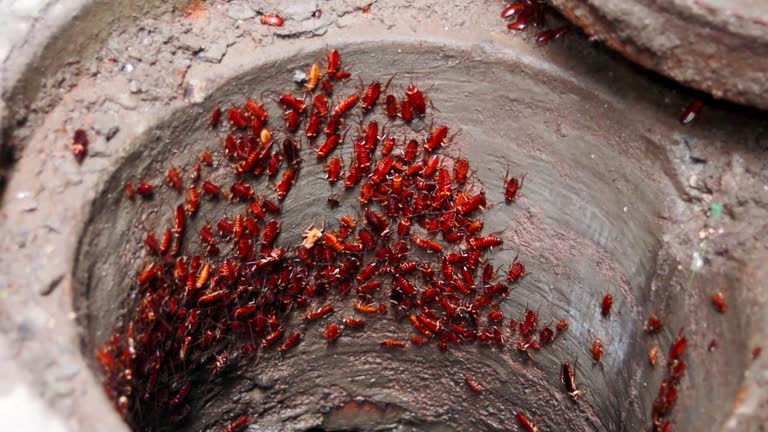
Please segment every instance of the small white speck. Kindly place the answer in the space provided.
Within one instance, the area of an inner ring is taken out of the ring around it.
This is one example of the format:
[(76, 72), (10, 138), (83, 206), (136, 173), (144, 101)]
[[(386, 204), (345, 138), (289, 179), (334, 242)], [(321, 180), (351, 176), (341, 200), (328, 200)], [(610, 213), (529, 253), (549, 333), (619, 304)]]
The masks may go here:
[(16, 192), (16, 198), (22, 200), (20, 199), (25, 199), (31, 196), (31, 193), (27, 191)]
[(623, 207), (623, 212), (627, 213), (626, 212), (628, 211), (628, 207), (626, 206)]
[(763, 188), (764, 191), (768, 191), (768, 185), (764, 185)]
[(594, 154), (590, 154), (590, 158), (593, 159), (595, 158), (595, 155)]
[(697, 251), (693, 253), (691, 264), (691, 270), (695, 272), (700, 270), (703, 268), (704, 262), (701, 254)]
[(123, 68), (125, 72), (130, 73), (134, 70), (134, 66), (132, 64), (128, 63), (126, 63)]

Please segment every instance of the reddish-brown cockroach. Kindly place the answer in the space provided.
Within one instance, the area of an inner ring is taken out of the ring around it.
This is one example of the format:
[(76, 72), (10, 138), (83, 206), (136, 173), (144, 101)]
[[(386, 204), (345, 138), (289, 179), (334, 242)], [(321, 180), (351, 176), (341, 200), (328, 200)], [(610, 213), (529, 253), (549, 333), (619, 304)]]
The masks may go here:
[(369, 231), (365, 229), (361, 229), (358, 233), (358, 239), (363, 245), (366, 250), (373, 250), (376, 246), (376, 240), (373, 236)]
[(82, 162), (86, 156), (89, 142), (86, 131), (82, 129), (77, 129), (74, 133), (72, 142), (70, 146), (71, 151), (75, 159), (78, 163), (82, 163)]
[(426, 112), (426, 101), (422, 91), (414, 85), (410, 85), (406, 90), (406, 97), (408, 101), (412, 107), (414, 112), (420, 115), (424, 115)]
[(490, 312), (488, 316), (488, 321), (491, 322), (500, 322), (504, 320), (503, 312), (499, 310), (495, 310), (491, 312)]
[(150, 253), (156, 254), (160, 254), (160, 243), (152, 231), (148, 231), (145, 238), (144, 243)]
[(526, 432), (540, 432), (540, 430), (526, 415), (522, 413), (518, 413), (516, 416), (518, 423), (524, 428)]
[(381, 287), (382, 283), (381, 281), (375, 280), (359, 285), (356, 289), (358, 293), (371, 293), (376, 291)]
[(369, 152), (374, 152), (379, 141), (378, 131), (379, 133), (378, 123), (375, 121), (371, 121), (366, 128), (366, 130), (363, 141), (363, 145), (365, 149)]
[(356, 329), (360, 329), (364, 328), (365, 324), (366, 323), (362, 320), (351, 318), (346, 318), (342, 321), (346, 327), (354, 328)]
[(201, 242), (208, 245), (212, 245), (216, 243), (211, 226), (205, 223), (200, 229), (200, 234)]
[(227, 290), (220, 290), (201, 296), (198, 300), (199, 305), (206, 305), (212, 303), (217, 302), (225, 297)]
[(669, 352), (669, 357), (668, 361), (671, 363), (674, 361), (679, 359), (684, 353), (687, 346), (687, 338), (683, 335), (681, 330), (675, 341), (671, 346)]
[(329, 113), (328, 100), (322, 93), (318, 93), (313, 99), (313, 109), (316, 113), (322, 117), (326, 117)]
[(504, 194), (506, 203), (514, 202), (517, 197), (518, 191), (522, 188), (525, 177), (525, 173), (519, 180), (515, 177), (509, 177), (509, 169), (507, 169), (507, 173), (504, 178), (505, 190)]
[(513, 2), (504, 8), (501, 13), (501, 17), (505, 19), (509, 19), (514, 17), (516, 15), (526, 9), (525, 3), (521, 2)]
[(336, 251), (340, 253), (345, 251), (345, 244), (339, 240), (337, 236), (331, 233), (327, 232), (322, 234), (322, 238), (325, 244), (326, 244)]
[(405, 278), (399, 275), (395, 276), (395, 284), (399, 290), (408, 296), (414, 295), (416, 292), (416, 290), (412, 283)]
[(166, 179), (169, 185), (174, 189), (180, 192), (183, 187), (182, 180), (181, 176), (178, 171), (175, 167), (170, 167), (167, 172)]
[(140, 182), (136, 189), (136, 193), (137, 193), (143, 198), (147, 199), (152, 197), (154, 190), (153, 186), (149, 183), (145, 182)]
[(709, 352), (713, 352), (717, 349), (718, 345), (718, 344), (717, 340), (713, 338), (714, 339), (711, 339), (707, 347), (707, 351)]
[(150, 263), (139, 275), (137, 279), (139, 285), (144, 285), (148, 284), (151, 280), (160, 275), (162, 268), (160, 264)]
[(424, 151), (431, 152), (444, 145), (448, 136), (449, 127), (443, 125), (431, 131), (430, 132), (423, 146)]
[(182, 386), (173, 398), (169, 403), (170, 407), (175, 407), (181, 403), (187, 395), (191, 389), (191, 383), (187, 383), (183, 386)]
[(298, 332), (295, 332), (289, 336), (277, 350), (282, 353), (287, 351), (295, 347), (300, 343), (302, 335)]
[(195, 284), (195, 288), (198, 289), (202, 288), (208, 282), (210, 275), (212, 267), (210, 263), (206, 263), (200, 270), (197, 276)]
[(352, 95), (347, 98), (341, 102), (333, 109), (332, 113), (332, 117), (339, 117), (345, 113), (350, 110), (358, 103), (359, 99), (359, 95)]
[(206, 180), (203, 184), (202, 187), (204, 193), (210, 196), (214, 197), (219, 195), (221, 191), (220, 187), (214, 183)]
[(263, 25), (279, 27), (284, 25), (284, 19), (276, 14), (266, 14), (262, 15), (260, 20)]
[(469, 375), (465, 375), (465, 382), (466, 384), (472, 392), (479, 393), (483, 391), (482, 387), (476, 379)]
[(429, 339), (423, 336), (415, 336), (411, 337), (410, 342), (415, 345), (421, 345), (429, 343)]
[(334, 308), (329, 305), (325, 305), (318, 308), (304, 316), (304, 320), (316, 320), (322, 318), (331, 314), (334, 312)]
[(597, 338), (593, 342), (591, 346), (591, 351), (593, 362), (602, 365), (602, 357), (604, 349), (603, 344), (601, 339)]
[(125, 194), (127, 198), (132, 200), (136, 194), (136, 190), (134, 186), (132, 181), (127, 181), (124, 188)]
[(172, 233), (170, 229), (166, 229), (166, 231), (164, 232), (162, 240), (159, 246), (159, 252), (164, 255), (168, 253), (170, 249), (171, 245), (172, 237)]
[(414, 115), (414, 109), (412, 103), (408, 99), (404, 99), (400, 105), (400, 115), (404, 122), (409, 123), (413, 121)]
[(398, 223), (397, 230), (398, 235), (403, 236), (409, 236), (410, 233), (411, 223), (409, 219), (403, 219)]
[(364, 211), (364, 216), (367, 224), (375, 233), (379, 235), (383, 235), (387, 229), (389, 225), (389, 221), (386, 216), (367, 207), (366, 207)]
[(231, 185), (230, 190), (232, 197), (236, 198), (240, 200), (251, 200), (255, 197), (255, 193), (250, 185), (242, 182), (236, 182)]
[(341, 174), (342, 166), (342, 159), (338, 156), (334, 156), (326, 165), (326, 177), (331, 184), (335, 184), (339, 179)]
[(212, 166), (213, 164), (213, 158), (211, 152), (207, 149), (201, 154), (200, 158), (200, 162), (205, 165), (208, 166)]
[(354, 305), (355, 310), (365, 313), (378, 313), (379, 310), (377, 306), (360, 302), (356, 302)]
[(242, 129), (248, 126), (248, 122), (247, 117), (239, 110), (233, 107), (229, 109), (228, 114), (229, 119), (232, 124), (237, 128)]
[(702, 110), (704, 106), (703, 101), (699, 100), (694, 100), (686, 107), (681, 116), (680, 119), (681, 124), (688, 124), (694, 121), (698, 117)]
[(397, 100), (396, 96), (390, 94), (385, 97), (385, 111), (388, 118), (393, 119), (397, 117), (399, 109)]
[(556, 329), (559, 333), (560, 332), (567, 330), (569, 326), (568, 321), (564, 319), (560, 319), (556, 325)]
[(381, 342), (380, 345), (385, 348), (399, 348), (404, 349), (406, 346), (406, 342), (398, 340), (388, 339)]
[(467, 244), (470, 249), (485, 249), (499, 246), (503, 244), (503, 240), (500, 238), (492, 236), (485, 237), (470, 238), (467, 242)]
[(384, 156), (386, 157), (381, 158), (374, 169), (373, 173), (370, 178), (372, 183), (376, 185), (382, 182), (389, 173), (395, 161), (393, 157), (389, 156)]
[(297, 168), (290, 168), (284, 173), (280, 183), (276, 186), (278, 199), (281, 200), (285, 199), (285, 198), (294, 184), (296, 179), (297, 172)]
[(183, 205), (179, 204), (176, 209), (175, 216), (173, 222), (173, 233), (179, 238), (183, 232), (185, 225), (186, 215), (185, 210)]
[(249, 416), (243, 415), (236, 420), (228, 424), (226, 428), (225, 427), (225, 432), (239, 432), (245, 427), (249, 420)]
[(320, 65), (316, 63), (312, 64), (307, 75), (307, 81), (305, 87), (307, 90), (312, 91), (316, 88), (320, 78), (321, 72)]
[(526, 274), (525, 266), (517, 260), (517, 255), (513, 261), (508, 272), (507, 277), (508, 282), (513, 283), (522, 277), (524, 277)]
[(191, 215), (196, 213), (199, 207), (200, 200), (199, 191), (196, 187), (191, 187), (187, 190), (186, 197), (186, 204), (185, 209), (187, 213)]
[(478, 194), (473, 195), (464, 201), (460, 203), (455, 204), (454, 208), (457, 214), (462, 215), (468, 214), (488, 204), (486, 198), (484, 191)]
[(301, 119), (300, 113), (296, 110), (290, 109), (283, 116), (285, 120), (286, 124), (286, 129), (291, 132), (295, 132), (299, 128)]
[(342, 138), (337, 134), (333, 134), (328, 136), (324, 144), (319, 147), (316, 152), (316, 156), (318, 160), (324, 159), (329, 153), (333, 152), (338, 145)]
[(442, 245), (432, 240), (417, 236), (413, 235), (411, 238), (416, 245), (429, 252), (433, 252), (442, 253), (443, 249)]
[(568, 32), (570, 27), (568, 25), (546, 30), (537, 34), (536, 39), (536, 43), (539, 45), (545, 45), (551, 41), (557, 39), (561, 37)]
[(266, 124), (269, 118), (268, 111), (261, 105), (252, 99), (248, 99), (244, 105), (244, 109), (250, 113), (254, 117), (260, 120), (262, 124)]
[(283, 330), (280, 328), (278, 328), (264, 338), (261, 344), (262, 348), (267, 348), (271, 346), (280, 339), (283, 335)]
[(608, 318), (610, 315), (611, 310), (613, 303), (613, 298), (611, 294), (606, 294), (603, 298), (601, 302), (601, 314), (604, 318)]
[(209, 124), (211, 128), (216, 128), (219, 124), (222, 112), (221, 108), (218, 104), (216, 105), (215, 105), (213, 109), (210, 117)]
[(655, 313), (651, 313), (651, 314), (646, 323), (645, 327), (645, 331), (650, 334), (655, 334), (659, 332), (663, 326), (663, 322)]
[(582, 396), (583, 392), (577, 388), (575, 380), (575, 370), (566, 362), (561, 363), (561, 381), (565, 387), (568, 394), (573, 400), (578, 400)]
[(726, 300), (724, 295), (722, 291), (720, 291), (712, 295), (711, 300), (713, 306), (716, 311), (722, 314), (726, 312), (727, 306)]
[(416, 158), (419, 150), (418, 145), (418, 140), (412, 139), (406, 144), (404, 152), (402, 157), (405, 162), (409, 163), (413, 162)]
[(320, 85), (322, 90), (325, 95), (330, 96), (333, 94), (333, 84), (329, 76), (324, 79), (322, 80), (321, 81)]
[(292, 95), (288, 94), (283, 94), (279, 99), (280, 104), (284, 105), (286, 108), (297, 111), (299, 113), (303, 113), (307, 107), (306, 103), (302, 100)]
[(342, 330), (338, 324), (334, 323), (329, 323), (325, 328), (323, 332), (323, 337), (330, 343), (336, 341), (340, 337)]
[(454, 166), (454, 178), (457, 183), (462, 184), (466, 183), (468, 176), (470, 165), (468, 160), (464, 158), (460, 158), (455, 161)]
[(340, 54), (338, 50), (334, 49), (328, 53), (327, 58), (328, 62), (327, 67), (327, 72), (328, 76), (334, 78), (340, 69), (341, 65), (341, 58)]

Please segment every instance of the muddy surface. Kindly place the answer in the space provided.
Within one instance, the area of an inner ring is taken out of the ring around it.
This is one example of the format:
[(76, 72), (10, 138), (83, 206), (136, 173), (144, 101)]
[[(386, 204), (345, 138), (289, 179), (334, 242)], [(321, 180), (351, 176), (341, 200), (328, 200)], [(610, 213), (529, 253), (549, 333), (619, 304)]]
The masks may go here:
[[(217, 430), (237, 412), (261, 414), (253, 430), (304, 430), (310, 427), (410, 430), (511, 430), (519, 408), (531, 413), (545, 430), (636, 430), (646, 425), (662, 372), (647, 365), (647, 350), (656, 343), (665, 351), (681, 327), (690, 338), (689, 367), (674, 420), (682, 430), (756, 430), (766, 422), (766, 356), (752, 362), (752, 348), (766, 344), (766, 262), (768, 258), (768, 126), (764, 114), (730, 106), (707, 106), (700, 120), (688, 127), (679, 126), (677, 117), (692, 95), (643, 72), (575, 33), (546, 47), (536, 47), (527, 36), (507, 33), (497, 4), (420, 3), (410, 8), (375, 3), (366, 16), (362, 2), (324, 2), (322, 19), (308, 18), (314, 7), (210, 2), (202, 18), (190, 18), (169, 6), (146, 16), (124, 18), (134, 24), (89, 47), (95, 54), (58, 69), (63, 79), (39, 81), (34, 75), (20, 85), (37, 87), (13, 113), (26, 119), (7, 129), (20, 155), (3, 198), (3, 278), (0, 287), (2, 315), (0, 353), (11, 365), (0, 377), (42, 398), (54, 419), (73, 430), (118, 430), (120, 421), (101, 392), (92, 359), (93, 348), (102, 343), (130, 295), (130, 281), (141, 262), (140, 224), (151, 225), (168, 213), (171, 193), (163, 190), (154, 202), (137, 205), (121, 198), (125, 179), (159, 175), (170, 161), (182, 166), (217, 138), (201, 122), (214, 103), (238, 102), (269, 87), (290, 85), (294, 69), (321, 59), (327, 46), (341, 49), (356, 74), (385, 81), (397, 69), (396, 86), (412, 81), (428, 86), (439, 116), (462, 127), (461, 140), (447, 151), (467, 155), (486, 189), (497, 191), (506, 170), (527, 173), (523, 199), (516, 207), (495, 206), (486, 213), (486, 231), (505, 230), (503, 235), (515, 247), (497, 254), (499, 260), (524, 257), (531, 273), (503, 307), (517, 314), (527, 305), (541, 306), (542, 316), (570, 318), (569, 336), (530, 362), (510, 350), (491, 351), (473, 347), (441, 354), (433, 347), (392, 354), (378, 351), (375, 336), (392, 330), (384, 326), (342, 341), (333, 350), (315, 336), (286, 358), (266, 355), (201, 400), (190, 430)], [(322, 202), (329, 191), (318, 166), (308, 163), (283, 212), (293, 223), (281, 240), (290, 244), (310, 221), (328, 213)], [(560, 361), (579, 359), (579, 381), (589, 390), (583, 402), (573, 406), (561, 390), (556, 368)], [(75, 128), (86, 128), (93, 139), (88, 158), (78, 167), (67, 148)], [(479, 398), (468, 394), (460, 378), (469, 369), (495, 383)], [(667, 317), (668, 325), (658, 338), (643, 334), (642, 324), (653, 309)], [(595, 335), (606, 341), (605, 369), (590, 366), (587, 347)], [(259, 11), (281, 9), (287, 25), (277, 30), (258, 25)], [(606, 323), (598, 314), (598, 299), (609, 290), (617, 300), (614, 316)], [(713, 312), (708, 296), (725, 288), (730, 308), (724, 316)], [(716, 352), (706, 351), (712, 337), (720, 343)]]

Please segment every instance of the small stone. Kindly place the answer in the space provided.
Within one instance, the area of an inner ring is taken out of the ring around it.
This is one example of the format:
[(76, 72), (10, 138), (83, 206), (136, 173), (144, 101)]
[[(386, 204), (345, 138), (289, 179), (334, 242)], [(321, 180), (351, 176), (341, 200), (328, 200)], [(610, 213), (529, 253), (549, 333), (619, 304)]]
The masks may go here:
[(246, 20), (254, 17), (255, 13), (252, 9), (243, 3), (239, 2), (235, 2), (230, 4), (227, 9), (227, 16), (234, 20)]
[(117, 134), (120, 130), (119, 126), (113, 126), (108, 129), (108, 130), (105, 135), (105, 138), (107, 142), (111, 141)]
[(139, 85), (136, 81), (130, 81), (129, 84), (129, 91), (134, 94), (138, 93), (142, 90), (141, 89)]
[(306, 83), (307, 79), (307, 75), (304, 71), (297, 69), (294, 72), (293, 79), (294, 83), (295, 83), (300, 85)]
[(228, 50), (228, 46), (223, 42), (219, 42), (209, 45), (200, 55), (199, 53), (199, 58), (203, 61), (214, 63), (220, 63)]

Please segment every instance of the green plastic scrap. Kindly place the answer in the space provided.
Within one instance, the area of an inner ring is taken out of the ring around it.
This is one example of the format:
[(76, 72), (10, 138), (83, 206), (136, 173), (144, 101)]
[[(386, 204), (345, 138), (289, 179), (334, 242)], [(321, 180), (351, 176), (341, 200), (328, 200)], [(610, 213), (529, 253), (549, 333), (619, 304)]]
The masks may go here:
[(710, 206), (712, 219), (716, 219), (720, 217), (722, 215), (723, 205), (722, 203), (718, 202), (713, 202)]

